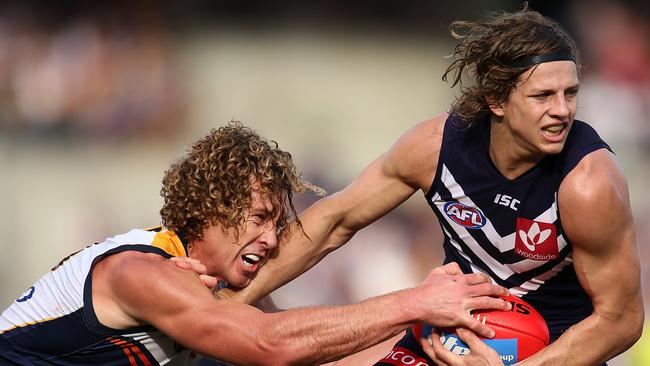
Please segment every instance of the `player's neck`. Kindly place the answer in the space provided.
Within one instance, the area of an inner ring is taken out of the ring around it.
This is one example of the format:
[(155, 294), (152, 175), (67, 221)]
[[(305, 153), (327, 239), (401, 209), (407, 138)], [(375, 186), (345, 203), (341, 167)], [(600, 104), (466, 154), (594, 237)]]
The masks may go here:
[(521, 139), (517, 139), (503, 124), (492, 122), (490, 132), (489, 155), (496, 169), (506, 178), (512, 180), (517, 178), (529, 170), (543, 159), (544, 155), (534, 151), (526, 146), (522, 146)]

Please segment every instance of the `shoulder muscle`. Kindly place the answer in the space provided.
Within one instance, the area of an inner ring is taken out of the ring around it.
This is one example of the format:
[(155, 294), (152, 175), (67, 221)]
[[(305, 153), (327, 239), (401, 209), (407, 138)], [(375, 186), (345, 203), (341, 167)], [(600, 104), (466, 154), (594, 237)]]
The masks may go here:
[(559, 202), (563, 225), (574, 245), (589, 245), (592, 250), (607, 249), (609, 241), (619, 237), (627, 230), (633, 230), (627, 182), (611, 153), (603, 148), (587, 155), (565, 179), (560, 186), (559, 195)]
[(384, 168), (388, 174), (392, 174), (399, 177), (406, 183), (417, 189), (418, 188), (426, 192), (434, 178), (443, 135), (444, 125), (448, 115), (443, 114), (419, 123), (408, 130), (400, 137), (389, 151), (386, 159), (384, 163)]

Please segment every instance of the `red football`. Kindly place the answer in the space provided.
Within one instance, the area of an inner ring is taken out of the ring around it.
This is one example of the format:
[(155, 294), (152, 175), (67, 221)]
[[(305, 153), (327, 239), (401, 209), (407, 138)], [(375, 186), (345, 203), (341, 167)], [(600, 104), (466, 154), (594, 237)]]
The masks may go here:
[[(484, 339), (484, 342), (497, 351), (506, 365), (513, 364), (529, 357), (545, 347), (549, 344), (549, 333), (546, 323), (540, 314), (529, 304), (513, 295), (503, 298), (513, 304), (512, 309), (508, 311), (499, 311), (489, 310), (471, 312), (473, 316), (487, 325), (495, 331), (495, 337), (491, 339)], [(452, 330), (442, 330), (441, 335), (441, 341), (446, 348), (455, 353), (462, 355), (470, 351)], [(425, 325), (417, 325), (412, 328), (415, 335), (419, 335), (426, 338), (430, 335), (431, 328)]]

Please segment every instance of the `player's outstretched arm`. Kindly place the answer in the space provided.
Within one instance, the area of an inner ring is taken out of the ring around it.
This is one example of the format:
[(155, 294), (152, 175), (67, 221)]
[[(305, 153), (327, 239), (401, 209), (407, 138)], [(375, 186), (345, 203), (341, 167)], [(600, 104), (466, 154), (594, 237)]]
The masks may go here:
[(597, 365), (626, 350), (640, 337), (643, 321), (643, 306), (640, 288), (640, 267), (633, 220), (630, 207), (627, 183), (612, 154), (604, 149), (588, 154), (565, 179), (559, 191), (559, 206), (564, 230), (573, 245), (573, 257), (575, 269), (582, 286), (592, 299), (595, 308), (593, 314), (569, 329), (551, 345), (522, 363), (526, 365)]
[(224, 297), (246, 303), (253, 303), (303, 273), (321, 260), (327, 254), (343, 245), (358, 231), (384, 215), (405, 201), (418, 189), (427, 190), (432, 182), (436, 169), (443, 128), (446, 115), (443, 115), (420, 123), (405, 132), (388, 151), (369, 164), (352, 183), (344, 189), (320, 200), (303, 212), (300, 217), (304, 230), (304, 234), (296, 225), (292, 225), (290, 236), (280, 242), (277, 258), (272, 259), (263, 267), (249, 286), (234, 293), (231, 289), (226, 289), (221, 292)]
[(181, 344), (202, 354), (240, 365), (311, 365), (336, 359), (363, 349), (397, 333), (415, 322), (426, 322), (444, 326), (465, 326), (485, 335), (491, 330), (467, 314), (469, 309), (482, 307), (504, 309), (510, 307), (505, 301), (487, 296), (505, 294), (505, 289), (490, 283), (488, 278), (479, 274), (465, 275), (453, 264), (434, 269), (420, 286), (365, 300), (350, 306), (306, 308), (266, 314), (250, 306), (234, 302), (215, 299), (194, 273), (177, 268), (173, 263), (151, 254), (127, 252), (111, 256), (99, 263), (93, 273), (93, 301), (98, 317), (104, 325), (116, 327), (116, 318), (129, 326), (151, 324)]

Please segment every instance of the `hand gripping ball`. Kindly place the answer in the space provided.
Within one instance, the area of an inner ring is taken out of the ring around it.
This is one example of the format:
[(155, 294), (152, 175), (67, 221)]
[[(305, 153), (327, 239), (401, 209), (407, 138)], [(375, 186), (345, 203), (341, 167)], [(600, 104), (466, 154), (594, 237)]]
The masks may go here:
[[(514, 295), (510, 295), (502, 298), (513, 305), (510, 311), (485, 310), (471, 312), (473, 316), (494, 330), (496, 335), (491, 339), (482, 338), (485, 343), (497, 351), (501, 357), (505, 365), (511, 365), (527, 358), (549, 345), (549, 331), (543, 318), (532, 306)], [(455, 333), (453, 329), (440, 329), (441, 343), (451, 352), (461, 355), (471, 352), (468, 348)], [(413, 334), (426, 338), (430, 337), (432, 327), (427, 325), (419, 324), (412, 327)]]

